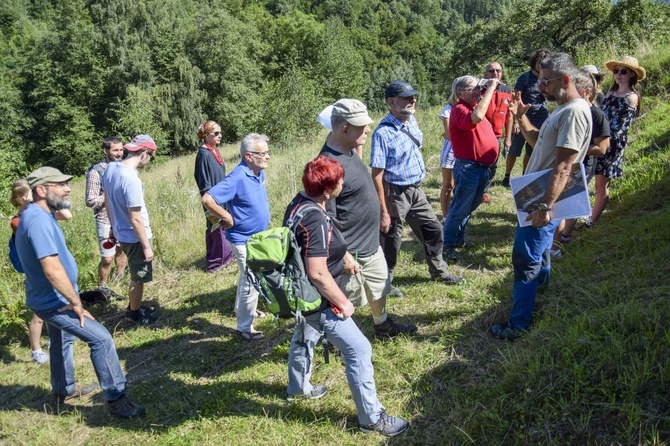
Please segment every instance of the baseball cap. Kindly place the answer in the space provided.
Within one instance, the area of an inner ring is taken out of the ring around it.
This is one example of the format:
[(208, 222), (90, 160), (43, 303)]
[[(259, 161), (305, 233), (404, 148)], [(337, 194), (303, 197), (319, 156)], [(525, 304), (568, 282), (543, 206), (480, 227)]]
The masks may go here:
[(580, 70), (586, 73), (593, 74), (600, 74), (601, 72), (601, 70), (597, 67), (594, 65), (584, 65)]
[(74, 176), (64, 174), (57, 169), (49, 166), (45, 166), (36, 170), (29, 174), (27, 180), (31, 189), (37, 186), (47, 183), (58, 183), (70, 181)]
[(141, 134), (135, 136), (130, 143), (125, 144), (123, 147), (128, 150), (133, 152), (138, 151), (142, 149), (157, 150), (157, 147), (154, 141), (150, 136)]
[(407, 97), (417, 95), (420, 93), (412, 87), (408, 82), (400, 81), (395, 81), (390, 83), (387, 87), (385, 91), (385, 97), (386, 99), (394, 97)]
[(341, 117), (350, 124), (354, 126), (364, 126), (375, 122), (368, 116), (367, 108), (361, 101), (354, 99), (341, 99), (333, 104), (332, 112), (332, 116)]

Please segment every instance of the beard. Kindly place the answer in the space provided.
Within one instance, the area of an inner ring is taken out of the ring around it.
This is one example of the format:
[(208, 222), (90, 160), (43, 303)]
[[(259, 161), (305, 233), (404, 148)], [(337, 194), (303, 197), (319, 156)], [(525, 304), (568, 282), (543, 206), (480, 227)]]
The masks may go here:
[(47, 205), (52, 212), (54, 212), (65, 209), (70, 209), (72, 204), (71, 200), (67, 199), (63, 199), (50, 192), (47, 193), (46, 201)]
[(545, 98), (549, 101), (555, 102), (564, 98), (566, 94), (566, 89), (562, 88), (554, 95), (545, 95)]

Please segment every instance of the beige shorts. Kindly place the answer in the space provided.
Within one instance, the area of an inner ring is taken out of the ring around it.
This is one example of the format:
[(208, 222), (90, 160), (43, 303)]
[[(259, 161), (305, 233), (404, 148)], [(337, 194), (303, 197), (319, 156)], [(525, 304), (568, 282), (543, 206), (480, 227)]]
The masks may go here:
[(379, 247), (376, 253), (371, 256), (363, 258), (359, 257), (357, 260), (360, 266), (361, 271), (353, 276), (343, 273), (340, 287), (345, 294), (355, 307), (365, 306), (370, 301), (375, 301), (389, 294), (391, 287), (388, 277), (388, 270), (382, 249)]

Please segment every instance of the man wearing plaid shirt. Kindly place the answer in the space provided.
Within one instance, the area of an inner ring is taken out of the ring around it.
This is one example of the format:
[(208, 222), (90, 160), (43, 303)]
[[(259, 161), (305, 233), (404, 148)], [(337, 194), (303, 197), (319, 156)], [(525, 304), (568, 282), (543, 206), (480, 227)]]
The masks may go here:
[(426, 170), (420, 149), (423, 136), (414, 117), (417, 91), (408, 82), (394, 81), (386, 87), (385, 96), (390, 112), (380, 123), (373, 134), (371, 156), (372, 177), (381, 206), (381, 235), (380, 240), (389, 270), (389, 280), (392, 280), (393, 274), (401, 244), (403, 228), (403, 220), (407, 222), (414, 233), (423, 243), (431, 278), (450, 284), (462, 283), (464, 278), (448, 273), (446, 262), (442, 259), (443, 239), (442, 226), (420, 185), (426, 174)]
[(98, 285), (103, 288), (108, 282), (111, 271), (113, 260), (116, 265), (116, 277), (120, 279), (124, 276), (127, 263), (127, 257), (119, 245), (107, 249), (102, 245), (109, 239), (111, 226), (105, 205), (105, 195), (101, 185), (102, 176), (109, 163), (121, 160), (123, 156), (123, 144), (121, 139), (116, 137), (110, 137), (103, 140), (102, 147), (105, 158), (90, 168), (86, 176), (86, 189), (85, 202), (87, 206), (92, 208), (95, 216), (97, 237), (101, 255), (101, 260), (98, 266)]

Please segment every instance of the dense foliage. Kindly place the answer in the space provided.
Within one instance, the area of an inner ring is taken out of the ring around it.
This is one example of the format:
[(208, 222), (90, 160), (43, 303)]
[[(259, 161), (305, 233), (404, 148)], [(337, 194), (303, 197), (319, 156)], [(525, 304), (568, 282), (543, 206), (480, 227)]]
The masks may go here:
[(0, 186), (0, 209), (6, 209), (6, 191), (10, 180), (45, 162), (71, 173), (81, 173), (99, 157), (99, 141), (112, 133), (127, 138), (139, 132), (152, 134), (164, 155), (177, 155), (193, 149), (197, 142), (194, 129), (205, 117), (220, 121), (227, 141), (234, 141), (250, 131), (265, 132), (281, 146), (311, 135), (318, 110), (341, 96), (362, 98), (372, 109), (383, 110), (383, 87), (391, 80), (402, 78), (411, 81), (421, 92), (421, 104), (441, 103), (452, 78), (469, 72), (478, 74), (486, 61), (495, 57), (508, 67), (508, 76), (524, 71), (526, 54), (540, 46), (569, 51), (583, 61), (596, 55), (622, 53), (644, 41), (652, 43), (668, 39), (668, 3), (649, 0), (442, 0), (145, 0), (5, 0), (0, 8)]

